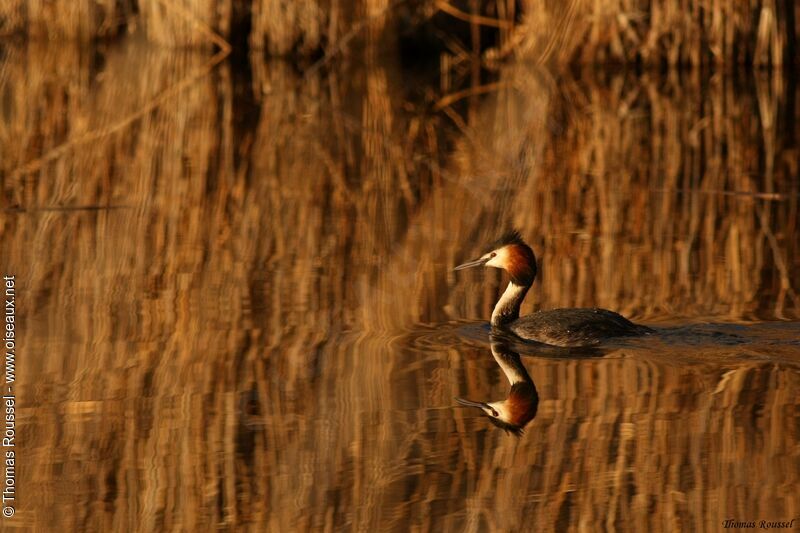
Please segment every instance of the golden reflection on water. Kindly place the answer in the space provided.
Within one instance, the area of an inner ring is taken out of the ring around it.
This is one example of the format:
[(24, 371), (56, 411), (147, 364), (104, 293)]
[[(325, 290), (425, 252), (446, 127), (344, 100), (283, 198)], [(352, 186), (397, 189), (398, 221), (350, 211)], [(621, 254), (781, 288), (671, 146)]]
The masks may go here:
[[(798, 431), (799, 325), (797, 102), (795, 83), (778, 75), (746, 77), (581, 72), (557, 75), (518, 65), (498, 72), (498, 91), (436, 112), (395, 64), (366, 61), (304, 76), (290, 65), (251, 58), (249, 65), (223, 63), (210, 70), (207, 56), (147, 47), (133, 41), (96, 50), (6, 45), (0, 55), (2, 216), (0, 267), (18, 278), (20, 443), (18, 526), (40, 530), (111, 531), (207, 530), (547, 530), (613, 528), (633, 530), (719, 529), (723, 519), (789, 519), (800, 515)], [(721, 342), (713, 335), (678, 334), (581, 359), (526, 354), (521, 358), (539, 393), (538, 411), (520, 439), (494, 428), (479, 414), (458, 407), (454, 398), (502, 398), (509, 391), (484, 333), (463, 336), (461, 321), (486, 320), (504, 281), (493, 273), (454, 276), (451, 269), (511, 223), (519, 227), (540, 256), (541, 274), (523, 309), (600, 305), (660, 327), (709, 321), (743, 323), (729, 327), (743, 342)]]

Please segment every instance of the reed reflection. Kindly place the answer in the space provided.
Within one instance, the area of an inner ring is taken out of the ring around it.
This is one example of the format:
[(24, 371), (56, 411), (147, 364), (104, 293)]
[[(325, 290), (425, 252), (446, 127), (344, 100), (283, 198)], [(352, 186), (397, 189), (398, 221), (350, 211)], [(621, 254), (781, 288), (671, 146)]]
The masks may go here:
[[(610, 73), (548, 78), (521, 64), (502, 67), (503, 89), (476, 99), (464, 131), (452, 126), (449, 115), (418, 113), (406, 100), (410, 77), (390, 65), (354, 61), (301, 77), (292, 65), (253, 58), (249, 72), (227, 62), (205, 76), (207, 56), (130, 44), (98, 51), (29, 43), (0, 53), (4, 101), (0, 109), (0, 187), (7, 211), (0, 234), (0, 271), (25, 274), (19, 343), (30, 353), (20, 384), (26, 464), (17, 482), (42, 497), (27, 500), (22, 529), (67, 531), (248, 529), (272, 531), (517, 529), (562, 530), (587, 524), (647, 531), (713, 528), (730, 516), (796, 516), (800, 501), (785, 488), (798, 485), (797, 364), (797, 323), (738, 331), (751, 342), (733, 346), (706, 336), (687, 346), (679, 334), (626, 342), (626, 356), (578, 360), (574, 353), (525, 360), (543, 397), (532, 439), (511, 439), (498, 432), (456, 432), (450, 407), (459, 390), (487, 390), (487, 377), (449, 364), (462, 348), (443, 324), (484, 323), (509, 281), (501, 271), (450, 275), (449, 267), (504, 226), (518, 226), (539, 256), (540, 271), (519, 314), (560, 307), (604, 307), (659, 328), (688, 323), (800, 317), (795, 288), (800, 287), (796, 157), (800, 135), (795, 85), (773, 77), (741, 87), (727, 75), (678, 77)], [(520, 354), (549, 355), (543, 347), (508, 345)], [(109, 205), (131, 206), (125, 209), (73, 209)], [(485, 352), (477, 368), (495, 367)]]
[(511, 386), (506, 399), (492, 402), (475, 401), (462, 398), (456, 398), (457, 402), (463, 406), (478, 408), (484, 413), (493, 424), (502, 429), (517, 436), (521, 435), (525, 426), (535, 418), (539, 403), (539, 396), (534, 382), (522, 364), (519, 354), (511, 350), (502, 338), (492, 335), (491, 342), (491, 351), (496, 361), (507, 378)]

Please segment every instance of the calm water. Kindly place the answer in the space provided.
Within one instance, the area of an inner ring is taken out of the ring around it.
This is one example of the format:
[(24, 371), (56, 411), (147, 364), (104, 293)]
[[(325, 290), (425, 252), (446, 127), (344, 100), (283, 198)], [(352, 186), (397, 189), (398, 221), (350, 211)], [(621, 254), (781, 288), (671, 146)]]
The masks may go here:
[[(19, 441), (17, 514), (1, 527), (45, 531), (359, 530), (406, 531), (720, 530), (723, 520), (788, 520), (800, 516), (800, 255), (798, 150), (800, 102), (794, 81), (778, 74), (640, 74), (598, 71), (558, 74), (512, 64), (489, 76), (479, 97), (457, 92), (464, 86), (403, 70), (390, 58), (361, 57), (307, 74), (288, 64), (252, 58), (214, 62), (208, 56), (148, 47), (132, 41), (90, 49), (5, 44), (0, 55), (0, 163), (2, 214), (0, 268), (17, 276)], [(520, 437), (506, 434), (473, 409), (457, 406), (456, 396), (484, 402), (505, 399), (510, 388), (491, 346), (486, 321), (505, 281), (498, 271), (452, 272), (510, 224), (519, 227), (539, 255), (541, 273), (522, 311), (571, 306), (606, 306), (659, 330), (658, 336), (586, 353), (545, 352), (528, 346), (505, 347), (505, 355), (523, 366), (539, 394), (536, 414)]]

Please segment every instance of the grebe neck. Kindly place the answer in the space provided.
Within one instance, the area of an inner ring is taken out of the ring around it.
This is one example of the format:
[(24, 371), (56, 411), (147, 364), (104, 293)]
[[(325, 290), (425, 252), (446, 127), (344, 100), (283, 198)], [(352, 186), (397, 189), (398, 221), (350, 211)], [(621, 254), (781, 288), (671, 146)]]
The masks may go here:
[(502, 326), (519, 318), (520, 307), (531, 285), (520, 285), (511, 281), (494, 308), (491, 319), (491, 326)]
[(506, 345), (501, 342), (492, 341), (491, 350), (496, 361), (512, 386), (521, 383), (528, 383), (533, 384), (532, 379), (521, 362), (519, 354), (510, 350)]

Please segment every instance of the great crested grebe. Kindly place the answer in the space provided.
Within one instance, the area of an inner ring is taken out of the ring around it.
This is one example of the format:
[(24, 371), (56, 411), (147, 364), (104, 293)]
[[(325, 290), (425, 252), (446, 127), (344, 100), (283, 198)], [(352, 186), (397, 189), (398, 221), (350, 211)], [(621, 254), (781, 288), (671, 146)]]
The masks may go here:
[(521, 435), (524, 427), (535, 417), (538, 409), (539, 397), (534, 383), (521, 362), (518, 354), (512, 351), (503, 343), (493, 338), (491, 345), (492, 354), (511, 384), (511, 388), (505, 400), (492, 402), (479, 402), (456, 397), (457, 402), (462, 405), (481, 409), (494, 425), (517, 436)]
[(635, 324), (619, 314), (609, 310), (594, 308), (576, 308), (541, 311), (519, 318), (520, 306), (532, 284), (537, 272), (535, 255), (516, 230), (511, 230), (492, 245), (490, 251), (477, 259), (457, 266), (455, 271), (478, 266), (501, 268), (508, 272), (511, 279), (507, 288), (495, 306), (491, 318), (491, 327), (510, 332), (523, 339), (560, 347), (579, 347), (595, 345), (610, 338), (646, 335), (654, 332), (650, 328)]

